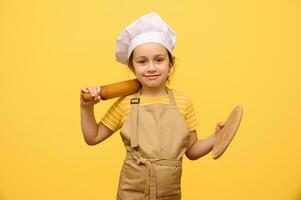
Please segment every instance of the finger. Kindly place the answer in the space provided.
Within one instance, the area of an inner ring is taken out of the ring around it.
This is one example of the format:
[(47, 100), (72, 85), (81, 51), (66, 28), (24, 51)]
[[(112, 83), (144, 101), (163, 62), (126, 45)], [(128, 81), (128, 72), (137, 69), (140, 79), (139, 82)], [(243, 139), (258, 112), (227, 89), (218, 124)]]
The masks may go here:
[(102, 100), (101, 95), (101, 86), (98, 86), (97, 90), (98, 92), (98, 96), (99, 94), (98, 99), (101, 100)]
[(221, 127), (225, 126), (224, 125), (224, 122), (220, 122), (222, 121), (218, 122), (218, 124), (217, 125)]
[(81, 91), (82, 92), (88, 93), (90, 91), (86, 88), (82, 88)]
[(94, 96), (94, 95), (92, 87), (88, 87), (89, 93), (90, 93), (93, 98)]
[(97, 88), (95, 87), (94, 86), (93, 91), (95, 95), (96, 98), (98, 95)]
[(99, 96), (98, 91), (97, 93), (97, 88), (95, 86), (93, 89), (94, 95), (95, 93), (94, 100), (97, 100)]
[(99, 85), (97, 88), (97, 93), (100, 97), (101, 88)]
[(216, 126), (216, 130), (219, 131), (223, 128), (223, 125), (218, 123)]
[(95, 88), (93, 87), (92, 86), (91, 90), (93, 94), (93, 98), (94, 97), (97, 95), (95, 91)]

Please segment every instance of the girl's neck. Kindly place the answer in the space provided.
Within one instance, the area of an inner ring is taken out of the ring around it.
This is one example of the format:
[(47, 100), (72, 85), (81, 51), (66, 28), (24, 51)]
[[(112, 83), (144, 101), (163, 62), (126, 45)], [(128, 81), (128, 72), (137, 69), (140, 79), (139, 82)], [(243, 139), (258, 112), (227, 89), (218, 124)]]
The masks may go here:
[(164, 84), (162, 87), (151, 88), (145, 87), (143, 85), (141, 92), (141, 96), (150, 97), (156, 97), (163, 96), (168, 94), (167, 92), (167, 88)]

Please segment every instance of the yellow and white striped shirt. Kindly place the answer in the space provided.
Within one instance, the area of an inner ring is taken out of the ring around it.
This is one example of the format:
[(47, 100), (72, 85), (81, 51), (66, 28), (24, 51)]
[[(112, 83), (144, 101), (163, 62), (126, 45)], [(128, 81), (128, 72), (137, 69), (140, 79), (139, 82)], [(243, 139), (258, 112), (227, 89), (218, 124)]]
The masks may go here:
[[(121, 128), (123, 124), (126, 120), (131, 109), (130, 99), (134, 96), (131, 95), (127, 96), (118, 98), (115, 102), (109, 109), (100, 121), (110, 129), (115, 132)], [(183, 115), (186, 121), (190, 131), (196, 130), (198, 128), (198, 124), (197, 120), (192, 101), (189, 97), (178, 92), (179, 91), (172, 90), (175, 98), (176, 103), (180, 111)], [(170, 104), (169, 96), (167, 95), (156, 97), (149, 97), (141, 95), (140, 98), (140, 105), (144, 105), (148, 104), (157, 103)]]

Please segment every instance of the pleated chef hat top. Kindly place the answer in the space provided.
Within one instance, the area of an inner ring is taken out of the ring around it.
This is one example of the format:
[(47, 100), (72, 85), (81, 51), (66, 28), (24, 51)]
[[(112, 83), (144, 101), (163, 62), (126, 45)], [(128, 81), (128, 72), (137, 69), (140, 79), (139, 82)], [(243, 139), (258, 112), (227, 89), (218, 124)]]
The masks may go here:
[(119, 35), (117, 38), (117, 42), (116, 46), (115, 55), (117, 61), (123, 64), (127, 64), (130, 56), (134, 48), (142, 44), (148, 43), (152, 42), (162, 44), (172, 55), (172, 50), (174, 49), (176, 42), (176, 34), (170, 26), (155, 12), (151, 12), (139, 18), (126, 27)]

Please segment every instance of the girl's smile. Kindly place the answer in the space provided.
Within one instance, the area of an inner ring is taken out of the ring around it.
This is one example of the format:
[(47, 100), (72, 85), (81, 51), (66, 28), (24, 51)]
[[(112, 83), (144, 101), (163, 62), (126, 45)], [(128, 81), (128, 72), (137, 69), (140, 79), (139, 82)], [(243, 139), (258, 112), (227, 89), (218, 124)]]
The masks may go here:
[(144, 76), (150, 80), (154, 80), (159, 76), (161, 75), (151, 75), (147, 76)]

